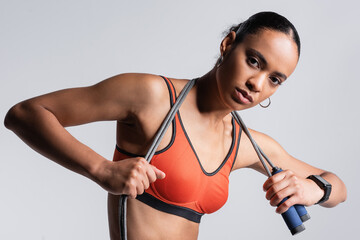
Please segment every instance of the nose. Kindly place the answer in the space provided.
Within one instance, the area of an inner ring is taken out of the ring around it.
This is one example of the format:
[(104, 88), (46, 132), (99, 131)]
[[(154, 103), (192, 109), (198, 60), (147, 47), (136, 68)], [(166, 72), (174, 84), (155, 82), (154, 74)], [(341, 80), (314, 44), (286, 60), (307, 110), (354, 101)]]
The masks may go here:
[(251, 77), (247, 80), (245, 84), (249, 90), (254, 92), (258, 92), (262, 91), (264, 85), (267, 77), (266, 76), (265, 74), (260, 73), (256, 75)]

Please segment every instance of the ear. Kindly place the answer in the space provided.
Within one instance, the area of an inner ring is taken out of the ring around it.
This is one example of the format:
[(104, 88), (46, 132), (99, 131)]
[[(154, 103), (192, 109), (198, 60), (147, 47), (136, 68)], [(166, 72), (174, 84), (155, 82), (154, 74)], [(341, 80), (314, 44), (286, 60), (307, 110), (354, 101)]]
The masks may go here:
[(229, 52), (232, 47), (232, 45), (235, 41), (236, 37), (236, 33), (233, 31), (231, 31), (222, 41), (220, 47), (220, 52), (221, 56), (225, 56), (227, 52)]

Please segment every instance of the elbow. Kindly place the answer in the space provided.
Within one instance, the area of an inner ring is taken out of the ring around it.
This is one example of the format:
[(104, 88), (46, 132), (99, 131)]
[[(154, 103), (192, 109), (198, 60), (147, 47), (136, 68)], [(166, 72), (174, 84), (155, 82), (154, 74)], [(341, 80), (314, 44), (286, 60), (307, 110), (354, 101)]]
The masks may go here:
[[(324, 203), (320, 205), (328, 208), (331, 208), (336, 206), (341, 203), (345, 202), (347, 198), (347, 189), (345, 184), (339, 178), (339, 182), (336, 184), (334, 189), (332, 190), (335, 191), (331, 193), (329, 201), (324, 202)], [(331, 196), (332, 195), (334, 196)]]
[(339, 178), (340, 182), (339, 187), (340, 192), (339, 190), (340, 193), (339, 196), (340, 194), (339, 199), (339, 203), (345, 202), (347, 198), (347, 188), (344, 182), (340, 179)]
[(346, 201), (347, 197), (347, 188), (344, 182), (337, 176), (333, 173), (329, 172), (325, 172), (322, 176), (326, 176), (326, 180), (327, 180), (332, 184), (332, 188), (331, 192), (330, 197), (326, 202), (319, 204), (324, 207), (331, 208), (336, 206), (341, 203)]
[(4, 125), (6, 128), (11, 130), (15, 124), (16, 120), (16, 119), (18, 115), (19, 104), (13, 106), (7, 113), (4, 120)]
[(26, 113), (28, 112), (29, 108), (28, 104), (26, 102), (22, 102), (13, 106), (7, 113), (4, 119), (4, 126), (8, 129), (13, 131), (16, 130), (26, 117)]

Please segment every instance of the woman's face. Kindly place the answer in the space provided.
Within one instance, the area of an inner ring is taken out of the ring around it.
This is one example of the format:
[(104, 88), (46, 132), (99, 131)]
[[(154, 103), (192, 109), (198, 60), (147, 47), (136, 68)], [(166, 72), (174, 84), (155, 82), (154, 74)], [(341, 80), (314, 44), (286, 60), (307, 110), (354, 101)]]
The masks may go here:
[(262, 30), (255, 34), (247, 35), (241, 43), (231, 50), (231, 45), (236, 37), (234, 31), (226, 37), (222, 43), (221, 48), (224, 59), (220, 66), (217, 68), (216, 75), (220, 96), (226, 105), (234, 110), (242, 110), (256, 105), (270, 97), (291, 74), (294, 70), (298, 61), (298, 55), (296, 43), (287, 34), (272, 30)]

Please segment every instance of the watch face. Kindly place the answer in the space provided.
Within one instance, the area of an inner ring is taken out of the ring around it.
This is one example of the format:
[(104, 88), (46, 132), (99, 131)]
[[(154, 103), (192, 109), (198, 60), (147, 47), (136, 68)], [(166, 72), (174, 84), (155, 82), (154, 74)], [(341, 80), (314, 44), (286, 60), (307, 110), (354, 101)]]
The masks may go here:
[(331, 186), (332, 185), (323, 178), (321, 176), (315, 175), (316, 179), (319, 180), (322, 184), (326, 186), (329, 185)]

